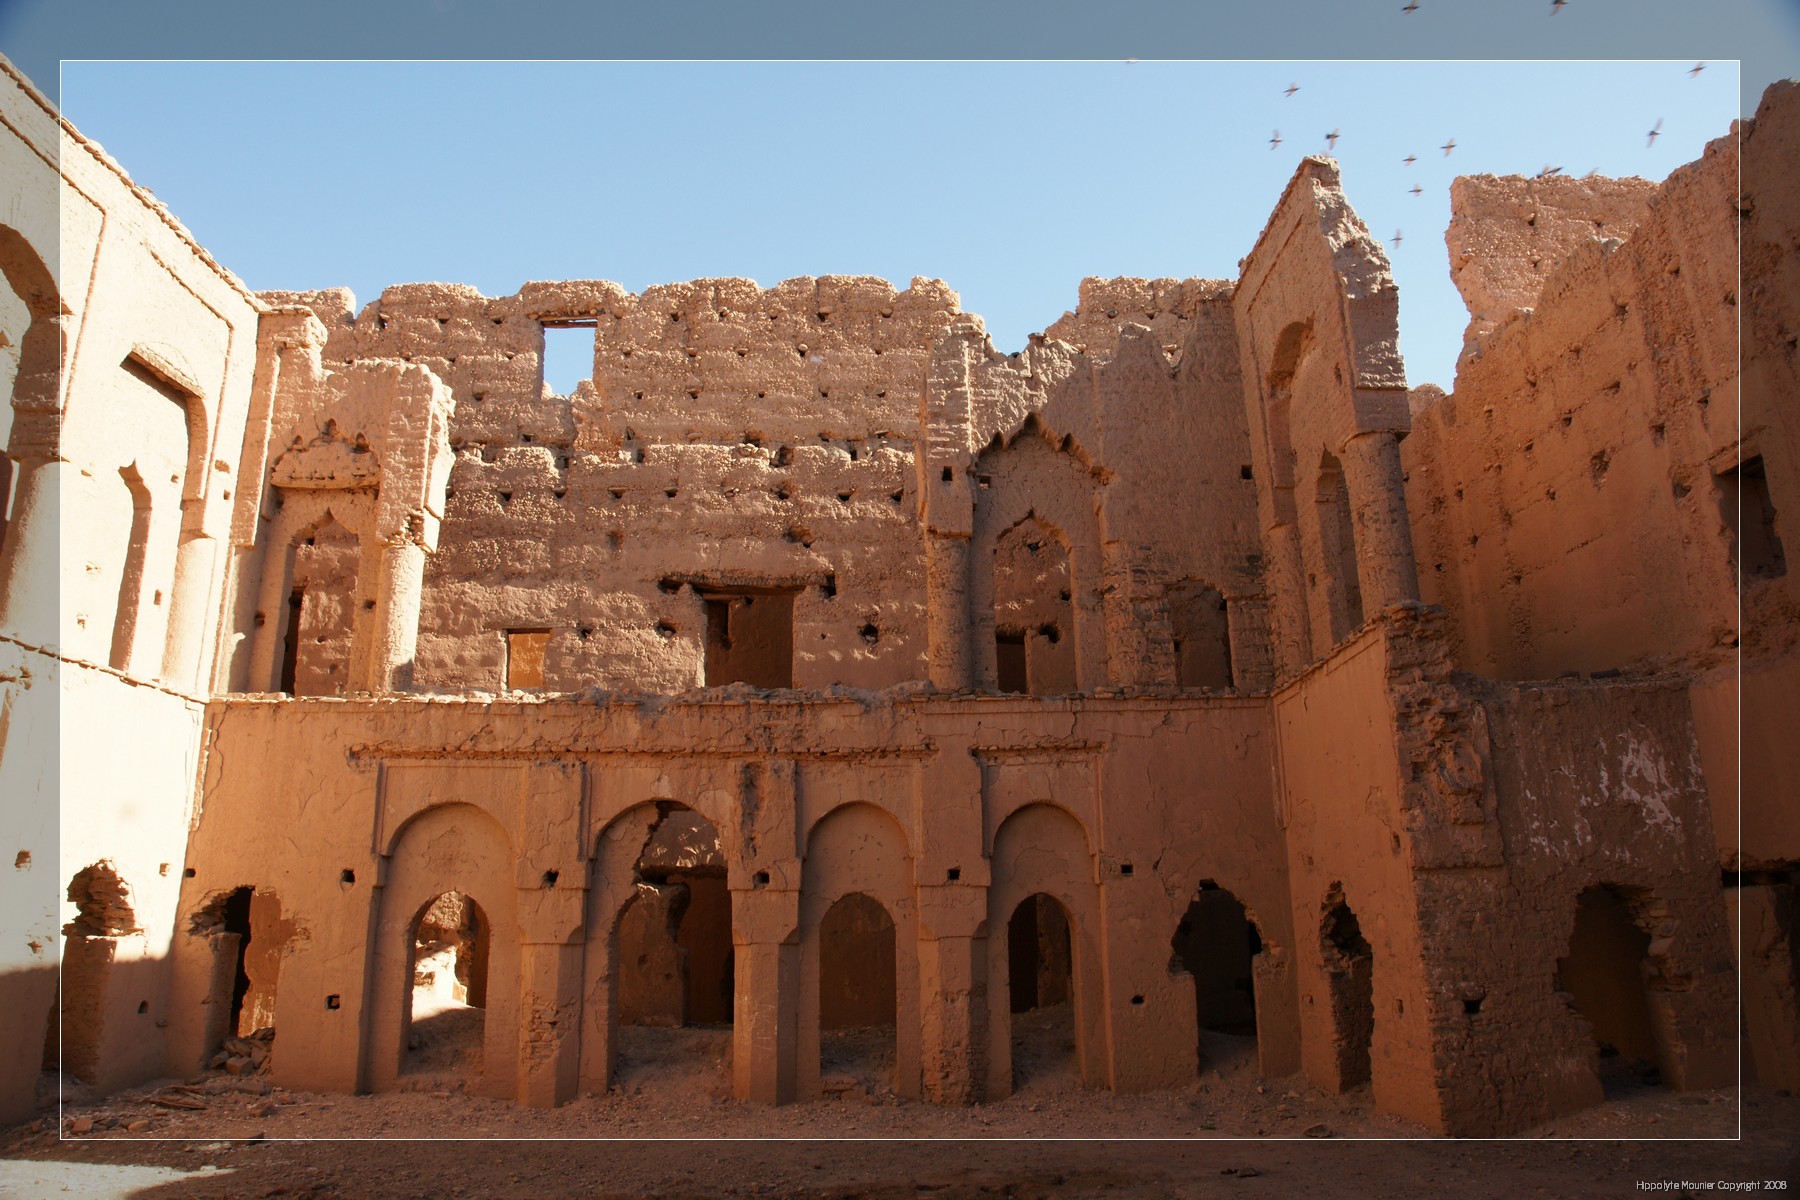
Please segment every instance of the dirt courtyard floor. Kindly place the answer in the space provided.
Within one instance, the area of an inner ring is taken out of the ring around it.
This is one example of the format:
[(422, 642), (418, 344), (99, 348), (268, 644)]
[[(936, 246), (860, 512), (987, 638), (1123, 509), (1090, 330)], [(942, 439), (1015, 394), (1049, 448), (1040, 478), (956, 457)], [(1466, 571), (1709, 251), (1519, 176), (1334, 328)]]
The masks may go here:
[(468, 1094), (442, 1051), (424, 1055), (399, 1092), (370, 1096), (304, 1094), (271, 1087), (259, 1076), (212, 1072), (91, 1101), (67, 1092), (60, 1111), (0, 1136), (0, 1197), (166, 1198), (606, 1198), (790, 1197), (799, 1200), (874, 1200), (1085, 1197), (1546, 1197), (1662, 1195), (1717, 1193), (1730, 1184), (1777, 1192), (1800, 1168), (1800, 1098), (1752, 1086), (1740, 1101), (1733, 1091), (1679, 1094), (1616, 1073), (1604, 1104), (1505, 1142), (1444, 1142), (1400, 1120), (1372, 1115), (1367, 1088), (1332, 1097), (1302, 1082), (1257, 1078), (1252, 1039), (1208, 1034), (1203, 1076), (1186, 1088), (1128, 1097), (1081, 1089), (1062, 1013), (1026, 1014), (1015, 1027), (1015, 1095), (999, 1103), (954, 1110), (898, 1099), (887, 1086), (892, 1030), (850, 1031), (825, 1045), (824, 1100), (774, 1109), (729, 1100), (728, 1029), (622, 1029), (615, 1088), (545, 1112)]

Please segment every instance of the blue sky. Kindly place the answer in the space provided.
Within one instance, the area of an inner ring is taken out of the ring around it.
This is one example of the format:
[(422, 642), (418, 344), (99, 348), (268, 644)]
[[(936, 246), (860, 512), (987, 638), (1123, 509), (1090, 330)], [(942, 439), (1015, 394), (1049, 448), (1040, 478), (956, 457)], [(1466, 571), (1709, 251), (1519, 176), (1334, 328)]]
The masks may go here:
[[(1450, 282), (1444, 238), (1451, 177), (1474, 172), (1535, 173), (1546, 166), (1659, 179), (1726, 131), (1739, 103), (1735, 62), (1712, 62), (1695, 78), (1686, 60), (1633, 63), (1190, 62), (902, 63), (161, 63), (65, 62), (62, 79), (65, 114), (105, 146), (253, 288), (351, 287), (364, 304), (393, 282), (460, 281), (500, 296), (530, 279), (608, 278), (631, 288), (704, 276), (744, 275), (768, 286), (790, 276), (832, 273), (943, 277), (1008, 352), (1072, 307), (1083, 275), (1233, 277), (1301, 156), (1322, 151), (1333, 128), (1350, 201), (1388, 248), (1402, 292), (1401, 328), (1410, 381), (1449, 384), (1466, 314)], [(589, 369), (580, 348), (549, 363), (558, 390)]]

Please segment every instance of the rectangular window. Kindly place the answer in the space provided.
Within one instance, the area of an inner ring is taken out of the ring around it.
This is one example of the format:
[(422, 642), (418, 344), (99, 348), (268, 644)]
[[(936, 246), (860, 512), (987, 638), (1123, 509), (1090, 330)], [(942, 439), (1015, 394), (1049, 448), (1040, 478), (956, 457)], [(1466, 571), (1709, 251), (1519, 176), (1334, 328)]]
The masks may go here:
[(542, 629), (505, 630), (505, 673), (506, 689), (512, 691), (539, 690), (544, 687), (546, 654), (551, 631)]
[(997, 688), (1000, 692), (1023, 693), (1029, 691), (1025, 634), (1021, 632), (998, 632), (996, 636), (997, 676)]
[(766, 689), (793, 688), (793, 602), (797, 588), (737, 593), (702, 591), (706, 605), (707, 623), (704, 666), (706, 687), (739, 682)]
[(589, 320), (543, 321), (544, 349), (542, 361), (542, 382), (548, 390), (557, 395), (572, 395), (580, 381), (593, 379), (596, 348), (595, 342), (597, 322)]

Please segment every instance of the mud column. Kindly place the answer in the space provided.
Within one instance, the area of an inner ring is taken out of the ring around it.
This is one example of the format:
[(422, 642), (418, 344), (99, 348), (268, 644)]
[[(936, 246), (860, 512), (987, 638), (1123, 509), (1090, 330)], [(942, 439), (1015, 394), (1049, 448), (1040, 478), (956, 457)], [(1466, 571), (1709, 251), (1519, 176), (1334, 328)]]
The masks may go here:
[[(217, 541), (205, 532), (196, 529), (183, 531), (177, 552), (176, 570), (161, 677), (172, 686), (185, 689), (198, 687), (205, 662), (205, 621), (216, 563)], [(197, 514), (199, 501), (193, 501)]]
[(927, 583), (929, 682), (942, 690), (966, 690), (974, 686), (969, 624), (969, 578), (971, 541), (966, 531), (959, 535), (932, 528), (927, 531), (926, 579)]
[(970, 369), (981, 351), (979, 327), (965, 321), (952, 326), (933, 348), (923, 406), (920, 448), (917, 456), (920, 516), (925, 530), (929, 682), (943, 690), (967, 690), (976, 686), (976, 663), (972, 652), (970, 593), (974, 492), (965, 467), (969, 457)]
[(800, 967), (798, 936), (799, 889), (754, 884), (747, 888), (732, 888), (735, 989), (733, 1043), (733, 1096), (739, 1100), (768, 1104), (784, 1104), (794, 1102)]
[(410, 690), (422, 596), (426, 547), (408, 533), (382, 547), (374, 615), (373, 642), (368, 660), (368, 678), (355, 684), (355, 690), (394, 692)]
[(583, 914), (588, 896), (584, 888), (521, 887), (519, 893), (520, 934), (519, 1062), (516, 1093), (520, 1104), (547, 1109), (574, 1099), (578, 1089), (581, 1003)]
[(987, 1098), (987, 938), (977, 934), (987, 914), (986, 887), (957, 884), (919, 888), (920, 936), (919, 940), (922, 1091), (925, 1100), (942, 1105), (968, 1105)]
[(1371, 615), (1400, 603), (1420, 598), (1397, 436), (1388, 430), (1355, 434), (1344, 444), (1341, 458), (1353, 510), (1358, 563), (1358, 575), (1365, 614)]
[(34, 456), (21, 459), (13, 516), (0, 557), (0, 630), (29, 644), (42, 647), (60, 646), (60, 518), (62, 489), (70, 464), (54, 456)]

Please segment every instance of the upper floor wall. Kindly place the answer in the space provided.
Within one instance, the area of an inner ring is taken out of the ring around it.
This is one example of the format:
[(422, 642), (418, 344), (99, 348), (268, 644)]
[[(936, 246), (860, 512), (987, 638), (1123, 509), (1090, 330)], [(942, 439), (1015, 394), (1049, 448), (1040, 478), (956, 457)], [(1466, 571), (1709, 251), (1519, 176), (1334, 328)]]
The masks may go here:
[(0, 633), (129, 675), (190, 691), (202, 688), (211, 670), (222, 575), (217, 545), (228, 529), (255, 363), (259, 303), (145, 190), (135, 185), (102, 150), (65, 123), (10, 65), (0, 62), (0, 108), (9, 118), (0, 129), (0, 264), (6, 278), (1, 376), (11, 384), (0, 418), (6, 449), (6, 521), (0, 551)]
[[(883, 687), (931, 678), (933, 612), (957, 609), (963, 655), (982, 675), (959, 685), (999, 687), (994, 661), (1000, 637), (1079, 647), (1083, 668), (1006, 687), (1043, 693), (1129, 685), (1260, 687), (1268, 678), (1258, 548), (1227, 285), (1190, 280), (1171, 313), (1127, 296), (1144, 281), (1090, 281), (1067, 324), (1095, 341), (1093, 351), (1037, 337), (1021, 354), (1001, 355), (943, 284), (919, 280), (902, 293), (879, 280), (827, 276), (761, 289), (744, 280), (705, 280), (629, 294), (608, 283), (532, 284), (500, 300), (446, 284), (392, 288), (356, 316), (347, 292), (264, 293), (283, 329), (264, 349), (279, 363), (264, 470), (270, 497), (257, 513), (258, 599), (239, 591), (232, 689), (329, 694), (351, 691), (381, 592), (370, 535), (355, 512), (358, 431), (369, 419), (336, 382), (379, 361), (428, 373), (443, 384), (450, 465), (435, 551), (425, 559), (412, 687), (435, 692), (606, 689), (668, 693), (737, 680), (765, 687)], [(1017, 621), (995, 608), (995, 585), (1012, 570), (1002, 538), (1022, 522), (1040, 523), (1068, 562), (1038, 580), (1065, 613)], [(296, 485), (276, 477), (277, 447), (342, 441), (345, 479), (333, 508), (275, 528)], [(594, 374), (565, 396), (549, 390), (542, 369), (546, 331), (570, 325), (593, 332)], [(948, 582), (930, 572), (931, 539), (943, 534), (967, 551)], [(1211, 671), (1181, 667), (1199, 654)]]
[[(1736, 613), (1737, 568), (1742, 560), (1748, 597), (1764, 574), (1777, 571), (1762, 482), (1792, 468), (1763, 455), (1752, 432), (1739, 426), (1738, 140), (1736, 134), (1710, 143), (1702, 159), (1679, 169), (1652, 192), (1606, 181), (1467, 178), (1454, 190), (1453, 253), (1492, 260), (1486, 275), (1515, 279), (1511, 288), (1466, 288), (1474, 321), (1453, 394), (1421, 407), (1405, 455), (1425, 599), (1447, 608), (1468, 668), (1498, 678), (1549, 678), (1559, 674), (1676, 665), (1702, 669), (1730, 663), (1744, 634)], [(1739, 494), (1750, 494), (1748, 529), (1737, 528)]]

